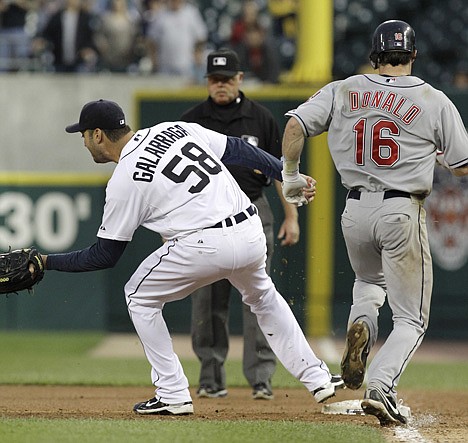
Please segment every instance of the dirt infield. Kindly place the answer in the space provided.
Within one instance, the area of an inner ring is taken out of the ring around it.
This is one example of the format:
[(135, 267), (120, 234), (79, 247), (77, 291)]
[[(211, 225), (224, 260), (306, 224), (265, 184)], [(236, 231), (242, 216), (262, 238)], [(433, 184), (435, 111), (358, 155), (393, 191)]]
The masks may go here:
[[(198, 399), (192, 388), (195, 412), (193, 416), (178, 417), (138, 416), (131, 412), (135, 403), (150, 398), (153, 394), (151, 386), (145, 387), (33, 386), (1, 385), (0, 390), (0, 417), (63, 419), (71, 418), (92, 419), (155, 420), (273, 420), (300, 421), (319, 423), (344, 422), (368, 425), (380, 429), (377, 419), (371, 416), (324, 415), (321, 408), (304, 388), (274, 389), (274, 401), (253, 400), (249, 388), (230, 388), (226, 399)], [(382, 429), (387, 441), (393, 443), (451, 443), (468, 442), (468, 391), (448, 392), (399, 389), (399, 395), (412, 410), (412, 418), (408, 426)], [(110, 334), (89, 354), (103, 358), (109, 357), (142, 358), (143, 354), (138, 338), (133, 334)], [(414, 356), (414, 361), (466, 361), (468, 353), (468, 343), (425, 342)], [(173, 339), (174, 348), (181, 358), (194, 358), (189, 337), (175, 335)], [(242, 358), (242, 337), (231, 337), (229, 358)], [(340, 390), (332, 401), (353, 400), (362, 398), (363, 391)], [(342, 355), (343, 341), (326, 342), (333, 355)], [(314, 342), (315, 350), (323, 344)], [(17, 401), (27, 398), (27, 404)]]
[[(38, 386), (26, 386), (4, 385), (1, 388), (0, 405), (0, 417), (18, 418), (23, 417), (57, 419), (73, 418), (147, 420), (174, 420), (174, 417), (138, 416), (131, 412), (133, 404), (153, 396), (151, 388), (131, 387)], [(360, 423), (381, 428), (374, 417), (362, 416), (325, 415), (321, 413), (321, 406), (315, 403), (306, 389), (275, 389), (275, 397), (274, 401), (253, 400), (249, 388), (231, 388), (227, 397), (223, 399), (198, 399), (193, 391), (195, 415), (176, 418), (180, 420), (216, 419), (221, 420), (298, 420), (318, 423), (335, 422), (345, 422)], [(423, 443), (468, 442), (468, 392), (425, 392), (413, 390), (402, 390), (400, 394), (411, 407), (413, 416), (409, 425), (405, 427), (381, 429), (389, 442), (416, 442)], [(362, 395), (361, 391), (342, 390), (333, 401), (357, 399)], [(27, 404), (17, 401), (21, 399), (28, 398)]]

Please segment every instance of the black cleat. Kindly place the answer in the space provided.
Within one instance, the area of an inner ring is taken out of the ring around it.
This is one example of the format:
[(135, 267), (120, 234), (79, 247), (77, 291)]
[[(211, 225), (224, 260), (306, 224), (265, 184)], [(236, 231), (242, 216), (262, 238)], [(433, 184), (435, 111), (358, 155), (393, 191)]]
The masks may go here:
[(155, 397), (149, 400), (135, 404), (133, 411), (136, 413), (146, 415), (152, 414), (155, 415), (184, 415), (193, 414), (193, 405), (191, 401), (175, 404), (167, 404), (163, 402)]
[(408, 423), (409, 408), (402, 406), (398, 407), (392, 397), (386, 395), (379, 387), (372, 387), (367, 389), (364, 400), (361, 402), (361, 406), (365, 414), (372, 415), (379, 419), (381, 426), (398, 425), (404, 425)]

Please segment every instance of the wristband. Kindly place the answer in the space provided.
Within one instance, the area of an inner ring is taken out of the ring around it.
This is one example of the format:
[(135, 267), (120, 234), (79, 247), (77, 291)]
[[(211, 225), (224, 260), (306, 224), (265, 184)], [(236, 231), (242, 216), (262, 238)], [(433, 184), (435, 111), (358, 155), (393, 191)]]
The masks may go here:
[(284, 170), (283, 169), (282, 173), (283, 182), (297, 182), (301, 177), (298, 169), (291, 173), (289, 173)]
[(283, 169), (284, 173), (289, 174), (299, 173), (299, 160), (286, 160), (283, 156), (281, 159), (283, 163)]

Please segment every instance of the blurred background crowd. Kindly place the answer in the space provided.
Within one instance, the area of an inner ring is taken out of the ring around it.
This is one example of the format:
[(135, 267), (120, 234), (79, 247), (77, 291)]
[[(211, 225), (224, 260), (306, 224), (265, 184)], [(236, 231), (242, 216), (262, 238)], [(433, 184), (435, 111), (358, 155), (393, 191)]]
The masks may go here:
[[(158, 73), (184, 77), (194, 84), (203, 84), (207, 52), (222, 47), (230, 47), (238, 52), (247, 79), (264, 83), (278, 83), (294, 63), (298, 24), (299, 0), (0, 0), (0, 72), (61, 72), (84, 73), (111, 72), (147, 75)], [(340, 79), (360, 72), (370, 72), (368, 57), (370, 46), (369, 34), (381, 21), (396, 18), (409, 22), (417, 33), (418, 60), (413, 72), (435, 86), (442, 88), (447, 87), (468, 88), (468, 8), (464, 0), (334, 0), (334, 53), (333, 78)], [(322, 42), (310, 42), (310, 53), (313, 58), (313, 48)]]

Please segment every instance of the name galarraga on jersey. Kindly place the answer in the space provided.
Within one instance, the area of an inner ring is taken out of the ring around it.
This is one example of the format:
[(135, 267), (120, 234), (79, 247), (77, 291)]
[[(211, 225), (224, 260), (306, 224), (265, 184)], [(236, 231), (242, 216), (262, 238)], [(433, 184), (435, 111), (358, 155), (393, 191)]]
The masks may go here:
[(157, 166), (160, 160), (173, 143), (189, 134), (185, 129), (178, 125), (175, 125), (167, 128), (154, 136), (143, 149), (145, 155), (139, 156), (135, 166), (136, 170), (133, 174), (133, 181), (140, 181), (151, 182)]
[(351, 112), (370, 108), (379, 109), (387, 113), (393, 117), (391, 118), (396, 118), (406, 125), (410, 125), (421, 112), (421, 108), (405, 97), (397, 93), (378, 90), (379, 91), (349, 91), (349, 108)]

